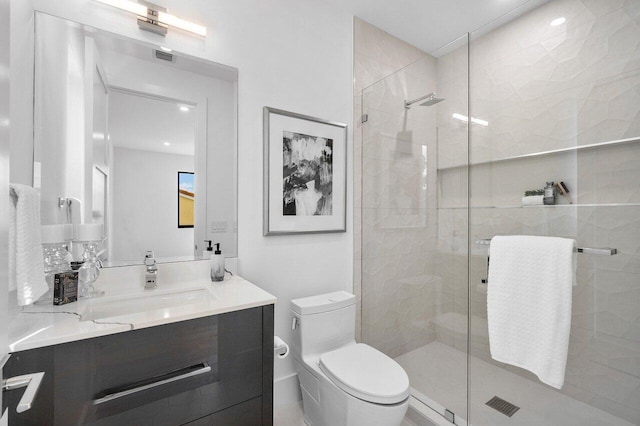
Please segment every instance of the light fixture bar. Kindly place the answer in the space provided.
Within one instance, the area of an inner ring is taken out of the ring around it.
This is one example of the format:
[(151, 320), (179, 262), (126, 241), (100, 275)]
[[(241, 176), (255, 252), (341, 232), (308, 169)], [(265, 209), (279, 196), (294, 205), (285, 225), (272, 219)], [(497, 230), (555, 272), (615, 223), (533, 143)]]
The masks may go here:
[(147, 16), (147, 6), (132, 1), (126, 0), (96, 0), (105, 4), (133, 13), (140, 16)]
[(96, 0), (103, 3), (137, 15), (137, 19), (138, 25), (141, 29), (153, 32), (160, 35), (166, 35), (169, 26), (177, 28), (204, 37), (206, 36), (207, 31), (206, 27), (186, 20), (171, 14), (165, 8), (143, 1), (139, 3), (131, 0)]
[(207, 33), (207, 29), (203, 26), (186, 20), (178, 17), (167, 12), (159, 11), (159, 22), (166, 24), (170, 26), (178, 28), (185, 31), (191, 32), (200, 36), (205, 37)]

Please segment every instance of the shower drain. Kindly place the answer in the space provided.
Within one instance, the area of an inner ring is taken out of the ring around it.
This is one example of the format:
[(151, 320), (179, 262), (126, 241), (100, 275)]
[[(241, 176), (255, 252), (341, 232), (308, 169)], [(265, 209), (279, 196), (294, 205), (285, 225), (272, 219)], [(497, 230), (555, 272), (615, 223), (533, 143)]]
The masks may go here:
[(509, 417), (510, 417), (517, 412), (521, 408), (497, 396), (492, 397), (486, 404), (486, 405), (492, 408)]

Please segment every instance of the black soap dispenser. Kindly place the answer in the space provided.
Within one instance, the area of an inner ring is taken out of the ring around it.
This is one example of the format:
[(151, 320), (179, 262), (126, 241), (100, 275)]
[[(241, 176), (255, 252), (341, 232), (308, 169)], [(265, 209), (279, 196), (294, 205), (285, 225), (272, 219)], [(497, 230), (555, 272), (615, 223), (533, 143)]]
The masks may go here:
[(216, 282), (223, 281), (225, 274), (225, 258), (222, 254), (220, 248), (220, 243), (215, 243), (216, 248), (215, 252), (211, 256), (211, 262), (210, 260), (211, 268), (211, 280)]
[(205, 243), (208, 243), (208, 245), (203, 252), (203, 259), (210, 259), (213, 254), (212, 240), (204, 240)]

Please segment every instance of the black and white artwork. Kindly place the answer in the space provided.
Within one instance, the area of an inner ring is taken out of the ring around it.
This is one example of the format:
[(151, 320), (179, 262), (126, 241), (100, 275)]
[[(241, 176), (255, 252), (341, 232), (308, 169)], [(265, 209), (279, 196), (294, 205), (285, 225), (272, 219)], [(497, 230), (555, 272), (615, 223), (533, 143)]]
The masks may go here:
[(346, 232), (347, 148), (347, 128), (345, 124), (272, 108), (264, 107), (264, 198), (263, 231), (264, 235), (299, 234), (310, 233)]
[(283, 191), (282, 195), (283, 207), (283, 215), (290, 216), (331, 215), (333, 211), (333, 139), (326, 138), (288, 131), (283, 131)]

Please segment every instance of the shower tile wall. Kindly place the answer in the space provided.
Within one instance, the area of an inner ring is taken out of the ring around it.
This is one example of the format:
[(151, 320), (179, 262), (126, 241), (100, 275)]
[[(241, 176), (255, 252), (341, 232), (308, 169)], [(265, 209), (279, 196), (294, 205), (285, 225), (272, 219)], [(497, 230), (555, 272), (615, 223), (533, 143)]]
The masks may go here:
[(426, 56), (424, 52), (371, 25), (364, 21), (354, 17), (354, 50), (355, 54), (354, 63), (354, 133), (353, 137), (354, 153), (354, 290), (357, 299), (358, 311), (356, 329), (356, 335), (359, 340), (361, 336), (360, 315), (361, 311), (362, 231), (362, 217), (361, 212), (362, 202), (362, 126), (361, 122), (362, 106), (362, 93), (363, 89), (404, 67)]
[[(466, 35), (437, 52), (437, 92), (447, 100), (437, 105), (437, 125), (438, 143), (437, 158), (438, 198), (437, 221), (437, 263), (435, 272), (442, 284), (440, 290), (442, 301), (439, 312), (431, 326), (435, 330), (437, 340), (462, 351), (467, 351), (468, 307), (468, 178), (466, 165), (468, 161), (468, 127), (466, 123), (453, 117), (468, 117), (469, 95), (468, 83), (469, 73), (468, 37)], [(443, 164), (456, 165), (455, 172), (443, 180), (441, 169)], [(457, 208), (442, 208), (453, 205)]]
[[(499, 161), (513, 156), (609, 141), (640, 137), (640, 0), (554, 0), (486, 34), (472, 36), (470, 62), (471, 117), (489, 122), (487, 126), (472, 123), (470, 139), (471, 182), (471, 354), (490, 361), (486, 320), (486, 286), (480, 283), (487, 273), (486, 247), (473, 245), (474, 240), (508, 234), (554, 235), (575, 238), (580, 246), (617, 247), (619, 254), (610, 258), (579, 254), (567, 374), (562, 393), (640, 425), (640, 184), (640, 142), (516, 160)], [(453, 112), (447, 102), (438, 107), (438, 226), (439, 250), (453, 252), (467, 242), (455, 238), (451, 229), (465, 225), (466, 213), (465, 168), (466, 159), (457, 155), (467, 142), (450, 131), (466, 124), (452, 118)], [(573, 206), (559, 196), (557, 207), (521, 207), (520, 200), (525, 190), (542, 188), (550, 180), (566, 182), (572, 192)], [(447, 71), (456, 59), (456, 51), (438, 58), (438, 91), (447, 90)], [(456, 277), (453, 267), (439, 270), (443, 281), (466, 285), (466, 277)], [(453, 336), (447, 328), (438, 328), (436, 338), (449, 344)], [(468, 303), (463, 293), (456, 293), (454, 308)], [(537, 381), (534, 376), (520, 369), (504, 366), (509, 370)], [(567, 19), (564, 24), (553, 27), (548, 24), (559, 16)], [(470, 385), (486, 380), (469, 372)]]
[(370, 117), (363, 129), (362, 198), (362, 279), (364, 285), (362, 319), (364, 326), (362, 340), (394, 357), (433, 341), (435, 336), (429, 324), (438, 311), (438, 300), (435, 287), (437, 279), (434, 275), (437, 228), (436, 201), (436, 155), (436, 119), (435, 108), (415, 105), (409, 110), (404, 107), (404, 99), (414, 99), (435, 91), (435, 59), (428, 56), (386, 78), (381, 82), (365, 90), (365, 111)]
[[(362, 340), (394, 357), (433, 341), (435, 336), (431, 323), (438, 312), (441, 300), (439, 288), (440, 280), (435, 276), (437, 223), (436, 196), (436, 107), (422, 107), (416, 104), (410, 109), (404, 109), (404, 101), (420, 97), (436, 90), (436, 59), (368, 25), (360, 22), (363, 37), (377, 54), (388, 55), (387, 49), (396, 49), (400, 46), (416, 55), (402, 55), (403, 59), (413, 59), (412, 63), (371, 86), (364, 89), (365, 113), (369, 115), (369, 121), (361, 128), (363, 145), (360, 154), (362, 159), (361, 184), (362, 192), (360, 201), (362, 235), (360, 256), (364, 290), (362, 304)], [(374, 40), (382, 35), (386, 41)]]

